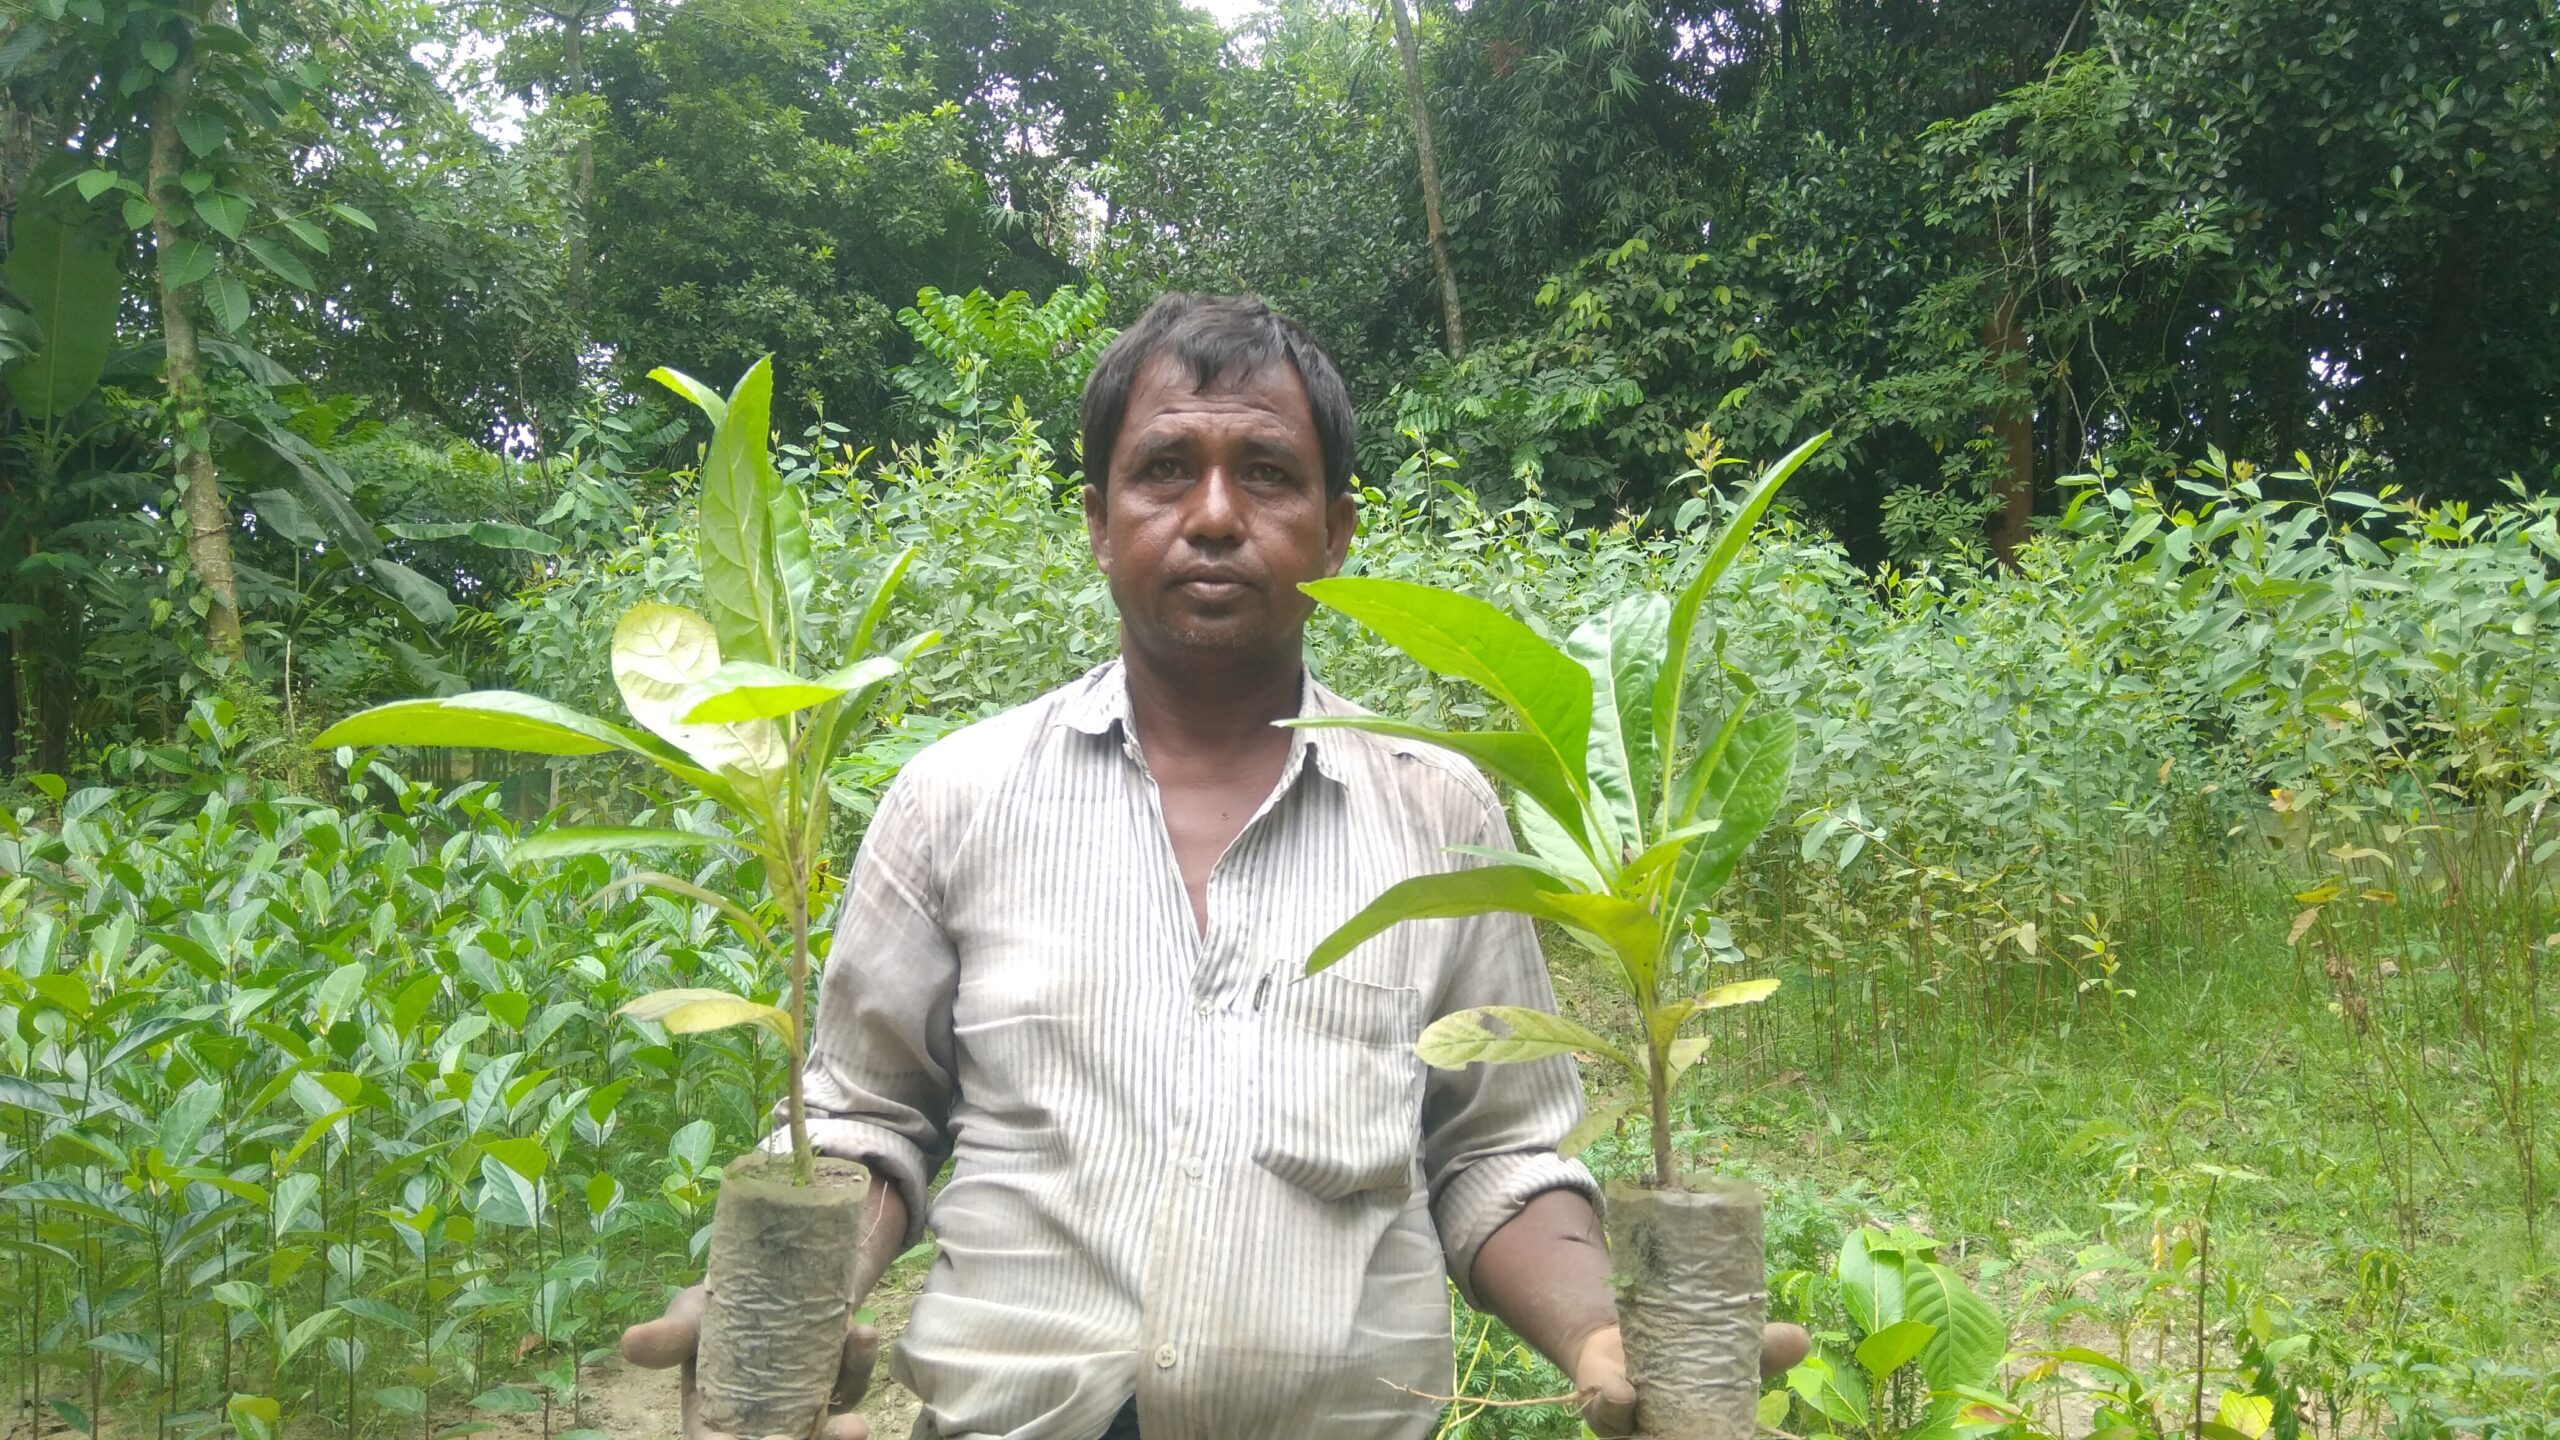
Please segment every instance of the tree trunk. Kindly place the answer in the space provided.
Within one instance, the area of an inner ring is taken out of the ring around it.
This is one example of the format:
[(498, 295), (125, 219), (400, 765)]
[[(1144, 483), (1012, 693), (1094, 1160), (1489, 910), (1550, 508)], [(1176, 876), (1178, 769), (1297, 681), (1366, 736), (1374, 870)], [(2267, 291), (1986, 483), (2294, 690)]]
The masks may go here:
[(0, 627), (0, 780), (17, 773), (18, 746), (21, 719), (20, 704), (20, 687), (14, 630)]
[[(2031, 399), (2025, 397), (1995, 413), (1990, 426), (2005, 456), (1998, 484), (2001, 507), (1990, 542), (2001, 564), (2014, 568), (2018, 551), (2026, 541), (2034, 504), (2035, 448)], [(2004, 378), (2025, 386), (2027, 340), (2018, 318), (2021, 297), (2009, 292), (2002, 295), (1983, 324), (1982, 342), (1997, 358), (1996, 363)]]
[[(573, 183), (573, 212), (568, 237), (567, 288), (573, 310), (582, 326), (586, 316), (585, 286), (588, 240), (587, 218), (595, 181), (595, 171), (592, 138), (582, 128), (576, 146), (576, 171)], [(583, 33), (589, 16), (583, 8), (559, 17), (566, 30), (566, 63), (569, 92), (582, 97), (587, 91), (583, 57)]]
[(1433, 138), (1424, 96), (1417, 40), (1403, 0), (1388, 0), (1401, 60), (1421, 180), (1428, 237), (1438, 281), (1444, 322), (1445, 348), (1451, 359), (1464, 358), (1465, 338), (1457, 287), (1443, 229), (1440, 181)]
[(235, 662), (245, 659), (237, 587), (230, 542), (232, 525), (210, 451), (209, 408), (195, 322), (182, 289), (169, 283), (171, 256), (177, 242), (178, 205), (183, 204), (181, 119), (186, 111), (194, 70), (191, 54), (171, 73), (155, 104), (148, 155), (148, 190), (154, 206), (152, 226), (165, 348), (165, 383), (175, 411), (177, 469), (182, 482), (187, 556), (210, 601), (205, 618), (208, 644)]

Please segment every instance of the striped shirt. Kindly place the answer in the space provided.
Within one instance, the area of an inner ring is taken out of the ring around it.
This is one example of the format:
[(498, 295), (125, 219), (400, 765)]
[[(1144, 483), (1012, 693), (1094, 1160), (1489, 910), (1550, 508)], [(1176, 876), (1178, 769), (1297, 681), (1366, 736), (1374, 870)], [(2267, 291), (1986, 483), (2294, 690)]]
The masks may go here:
[[(880, 801), (835, 927), (805, 1081), (812, 1136), (821, 1152), (866, 1161), (904, 1197), (916, 1238), (930, 1219), (940, 1252), (895, 1352), (892, 1373), (922, 1399), (918, 1436), (1090, 1440), (1133, 1395), (1149, 1440), (1428, 1435), (1453, 1380), (1445, 1276), (1465, 1283), (1482, 1242), (1537, 1192), (1595, 1188), (1586, 1170), (1554, 1153), (1582, 1106), (1570, 1061), (1432, 1071), (1413, 1056), (1415, 1038), (1434, 1017), (1491, 1002), (1553, 1008), (1533, 929), (1516, 915), (1397, 925), (1316, 978), (1299, 978), (1313, 945), (1394, 881), (1459, 865), (1450, 845), (1511, 846), (1496, 794), (1466, 762), (1436, 748), (1350, 731), (1294, 731), (1281, 779), (1210, 875), (1205, 935), (1194, 919), (1115, 660), (1031, 703), (943, 738), (913, 760)], [(1306, 714), (1361, 713), (1309, 678)], [(927, 1214), (927, 1187), (947, 1155), (953, 1171)]]

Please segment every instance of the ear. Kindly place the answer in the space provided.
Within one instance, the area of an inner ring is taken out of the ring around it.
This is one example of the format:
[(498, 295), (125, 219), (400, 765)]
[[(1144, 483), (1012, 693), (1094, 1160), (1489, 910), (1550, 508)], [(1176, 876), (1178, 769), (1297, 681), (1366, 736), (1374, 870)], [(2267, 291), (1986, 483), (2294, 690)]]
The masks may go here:
[(1328, 500), (1325, 507), (1327, 534), (1327, 560), (1324, 574), (1329, 577), (1339, 573), (1347, 557), (1348, 548), (1357, 530), (1358, 513), (1356, 492), (1346, 489), (1344, 493)]
[(1080, 488), (1080, 503), (1087, 530), (1089, 546), (1098, 569), (1107, 576), (1111, 567), (1107, 536), (1107, 494), (1103, 488), (1088, 483)]

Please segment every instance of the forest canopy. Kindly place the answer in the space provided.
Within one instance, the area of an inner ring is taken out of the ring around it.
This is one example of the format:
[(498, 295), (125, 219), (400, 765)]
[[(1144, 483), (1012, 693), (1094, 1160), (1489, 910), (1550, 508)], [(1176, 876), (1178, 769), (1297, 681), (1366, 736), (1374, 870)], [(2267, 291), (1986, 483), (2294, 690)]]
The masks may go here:
[(699, 433), (641, 378), (658, 364), (721, 377), (774, 354), (785, 433), (813, 423), (883, 453), (1025, 401), (1070, 473), (1076, 360), (1163, 289), (1254, 290), (1304, 321), (1336, 351), (1364, 413), (1363, 475), (1377, 479), (1427, 447), (1444, 475), (1495, 504), (1533, 493), (1587, 523), (1666, 524), (1696, 446), (1764, 461), (1819, 427), (1836, 433), (1792, 499), (1864, 565), (2011, 554), (2093, 465), (2164, 475), (2212, 453), (2315, 474), (2377, 464), (2409, 495), (2464, 501), (2550, 488), (2560, 459), (2560, 16), (2533, 0), (2007, 0), (1953, 7), (1899, 0), (1286, 2), (1218, 17), (1159, 0), (577, 0), (575, 4), (25, 0), (2, 18), (0, 452), (0, 754), (52, 771), (97, 739), (168, 731), (189, 693), (234, 682), (296, 709), (298, 685), (350, 700), (485, 676), (505, 649), (492, 607), (675, 494)]

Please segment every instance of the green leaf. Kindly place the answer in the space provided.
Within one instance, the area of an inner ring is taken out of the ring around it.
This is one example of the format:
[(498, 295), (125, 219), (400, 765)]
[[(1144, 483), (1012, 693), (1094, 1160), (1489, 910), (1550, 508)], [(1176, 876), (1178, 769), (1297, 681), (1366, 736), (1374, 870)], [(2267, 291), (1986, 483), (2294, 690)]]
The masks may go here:
[(1775, 978), (1761, 978), (1713, 987), (1689, 1002), (1691, 1012), (1695, 1013), (1734, 1006), (1757, 1003), (1766, 999), (1778, 989), (1781, 982)]
[(511, 1168), (493, 1154), (483, 1153), (480, 1164), (482, 1187), (475, 1215), (481, 1223), (509, 1228), (536, 1229), (543, 1215), (542, 1190), (536, 1181)]
[(645, 827), (554, 827), (519, 841), (506, 855), (509, 866), (588, 855), (650, 853), (672, 849), (715, 849), (736, 843), (725, 836), (690, 831)]
[(1432, 673), (1475, 682), (1505, 704), (1526, 729), (1545, 742), (1579, 794), (1592, 718), (1591, 681), (1583, 668), (1508, 613), (1475, 598), (1404, 581), (1362, 577), (1336, 577), (1301, 586), (1313, 598), (1358, 620)]
[(332, 202), (327, 207), (333, 214), (369, 232), (378, 232), (378, 226), (368, 213), (352, 205)]
[(1865, 1387), (1855, 1371), (1836, 1367), (1822, 1354), (1810, 1356), (1787, 1375), (1787, 1385), (1812, 1409), (1836, 1423), (1864, 1426), (1868, 1419), (1868, 1405)]
[(32, 1082), (17, 1076), (0, 1074), (0, 1105), (5, 1105), (50, 1117), (59, 1117), (64, 1113), (58, 1100), (51, 1094)]
[(673, 1034), (697, 1033), (748, 1024), (760, 1025), (788, 1045), (793, 1043), (795, 1025), (790, 1016), (777, 1008), (718, 990), (695, 988), (660, 990), (623, 1006), (617, 1013), (634, 1019), (658, 1022)]
[(1614, 867), (1625, 863), (1643, 843), (1642, 808), (1653, 789), (1656, 750), (1650, 715), (1669, 622), (1669, 603), (1654, 594), (1630, 595), (1573, 631), (1564, 649), (1587, 671), (1592, 691), (1591, 730), (1585, 769), (1594, 815), (1601, 820), (1602, 840)]
[(158, 1145), (164, 1159), (173, 1166), (183, 1166), (193, 1159), (204, 1132), (224, 1099), (223, 1087), (217, 1082), (201, 1079), (192, 1083), (174, 1099), (162, 1113), (158, 1131)]
[(140, 54), (152, 68), (165, 74), (175, 66), (179, 57), (178, 47), (168, 40), (153, 38), (141, 41), (139, 47)]
[(682, 878), (654, 871), (638, 871), (620, 877), (597, 892), (592, 901), (601, 903), (623, 890), (642, 887), (654, 889), (710, 906), (726, 917), (742, 936), (761, 948), (770, 947), (767, 930), (736, 902)]
[(1665, 899), (1664, 913), (1678, 923), (1709, 902), (1729, 879), (1746, 851), (1767, 829), (1792, 779), (1797, 732), (1792, 717), (1784, 710), (1773, 708), (1748, 713), (1734, 729), (1730, 743), (1695, 763), (1711, 767), (1703, 774), (1698, 812), (1681, 820), (1717, 819), (1718, 829), (1693, 841), (1676, 863)]
[(538, 1140), (522, 1137), (509, 1137), (490, 1141), (483, 1147), (484, 1153), (526, 1180), (539, 1181), (546, 1175), (550, 1159), (549, 1153)]
[(280, 1430), (280, 1405), (274, 1398), (260, 1395), (234, 1394), (227, 1403), (226, 1410), (234, 1429), (243, 1440), (274, 1440)]
[(197, 283), (215, 271), (218, 255), (213, 245), (193, 238), (178, 236), (172, 238), (160, 254), (160, 278), (167, 288), (175, 290)]
[(1676, 753), (1679, 712), (1697, 616), (1705, 596), (1738, 556), (1751, 532), (1784, 483), (1832, 437), (1827, 430), (1806, 441), (1761, 474), (1674, 603), (1669, 617), (1663, 665), (1653, 694), (1652, 717), (1656, 753), (1667, 758)]
[(298, 242), (315, 253), (326, 255), (331, 252), (326, 232), (308, 221), (295, 217), (280, 217), (278, 223)]
[(788, 656), (796, 663), (807, 606), (815, 587), (815, 566), (808, 533), (805, 505), (801, 494), (776, 476), (770, 502), (775, 565), (780, 577), (781, 612), (777, 656)]
[(1604, 1135), (1611, 1133), (1644, 1102), (1636, 1098), (1629, 1097), (1605, 1103), (1588, 1111), (1557, 1146), (1557, 1153), (1564, 1158), (1574, 1158)]
[(1489, 865), (1471, 869), (1413, 877), (1392, 886), (1319, 943), (1305, 963), (1305, 974), (1313, 975), (1330, 966), (1366, 940), (1404, 920), (1457, 917), (1504, 911), (1536, 915), (1546, 914), (1545, 903), (1564, 890), (1558, 880), (1542, 871), (1522, 866)]
[(539, 697), (512, 691), (477, 691), (449, 697), (403, 700), (371, 708), (332, 725), (312, 742), (315, 748), (380, 745), (483, 748), (550, 755), (588, 755), (618, 749), (647, 756), (654, 752), (639, 736), (622, 727), (590, 717)]
[(96, 169), (79, 174), (71, 182), (84, 202), (93, 202), (102, 194), (117, 187), (122, 181), (120, 176), (112, 170)]
[(1997, 1314), (1968, 1287), (1961, 1277), (1941, 1263), (1903, 1265), (1904, 1307), (1908, 1317), (1933, 1325), (1935, 1333), (1919, 1356), (1921, 1371), (1935, 1389), (1991, 1384), (2008, 1346), (2007, 1331)]
[(289, 1360), (324, 1332), (334, 1327), (343, 1317), (343, 1312), (333, 1307), (313, 1313), (291, 1327), (279, 1343), (276, 1357), (279, 1364)]
[(690, 705), (684, 697), (689, 687), (720, 670), (723, 653), (710, 621), (682, 607), (653, 603), (634, 606), (615, 628), (611, 661), (615, 680), (633, 717), (708, 769), (752, 781), (778, 773), (788, 761), (781, 731), (769, 719), (730, 724), (691, 724), (681, 718)]
[(550, 555), (563, 554), (561, 543), (543, 532), (523, 525), (493, 521), (469, 522), (399, 522), (384, 527), (391, 533), (401, 538), (425, 541), (464, 539), (487, 548), (513, 550)]
[(246, 287), (237, 277), (227, 274), (213, 276), (205, 291), (208, 307), (223, 330), (236, 335), (248, 324), (250, 300)]
[(1305, 716), (1280, 722), (1292, 728), (1358, 730), (1435, 745), (1459, 754), (1521, 792), (1571, 834), (1583, 871), (1592, 869), (1587, 850), (1580, 842), (1584, 826), (1579, 784), (1564, 769), (1551, 746), (1536, 736), (1514, 731), (1445, 731), (1379, 716)]
[(921, 546), (909, 545), (894, 558), (876, 582), (844, 653), (859, 658), (868, 653), (879, 624), (883, 621), (895, 594), (906, 573), (921, 550)]
[(1871, 1334), (1856, 1348), (1855, 1357), (1860, 1365), (1879, 1382), (1919, 1355), (1923, 1347), (1937, 1332), (1934, 1326), (1922, 1320), (1905, 1318)]
[(1667, 1046), (1665, 1053), (1666, 1081), (1675, 1083), (1707, 1053), (1711, 1043), (1711, 1036), (1697, 1035), (1676, 1040)]
[(438, 631), (453, 621), (457, 612), (445, 587), (401, 563), (379, 555), (365, 562), (364, 571), (379, 589), (425, 625)]
[(228, 238), (240, 240), (249, 214), (249, 202), (238, 196), (214, 189), (193, 198), (194, 211), (209, 227)]
[(1775, 1430), (1782, 1427), (1790, 1407), (1790, 1394), (1785, 1388), (1768, 1391), (1760, 1396), (1756, 1406), (1755, 1416), (1758, 1426), (1764, 1430)]
[(0, 272), (29, 310), (43, 337), (33, 352), (10, 368), (6, 382), (21, 412), (31, 418), (48, 419), (69, 413), (95, 389), (113, 344), (120, 287), (113, 248), (99, 235), (48, 207), (30, 205), (17, 215), (10, 253)]
[(1477, 1062), (1497, 1064), (1524, 1062), (1584, 1051), (1612, 1061), (1634, 1073), (1641, 1073), (1624, 1052), (1584, 1026), (1550, 1012), (1515, 1006), (1485, 1006), (1451, 1013), (1435, 1021), (1423, 1031), (1416, 1044), (1415, 1055), (1434, 1068), (1455, 1070)]
[(773, 527), (775, 496), (781, 486), (767, 453), (772, 370), (768, 357), (751, 367), (730, 396), (700, 473), (698, 551), (703, 587), (721, 658), (774, 664), (787, 662), (785, 585)]
[(183, 114), (179, 119), (178, 128), (185, 147), (191, 154), (201, 157), (211, 155), (227, 144), (230, 136), (230, 124), (221, 116), (211, 111), (196, 109)]
[(298, 256), (262, 236), (242, 236), (240, 243), (264, 268), (297, 289), (308, 291), (315, 289), (316, 285), (311, 273)]
[(884, 682), (904, 667), (892, 656), (872, 656), (816, 680), (807, 679), (773, 667), (752, 662), (726, 661), (715, 672), (687, 686), (677, 701), (677, 708), (687, 724), (730, 723), (767, 719), (804, 710)]
[(1834, 1269), (1844, 1307), (1862, 1332), (1873, 1333), (1905, 1317), (1903, 1263), (1898, 1255), (1876, 1252), (1870, 1242), (1883, 1238), (1879, 1232), (1862, 1228), (1845, 1237)]
[(703, 410), (716, 427), (724, 421), (727, 413), (727, 402), (712, 388), (682, 372), (664, 366), (651, 370), (648, 377), (694, 403)]

